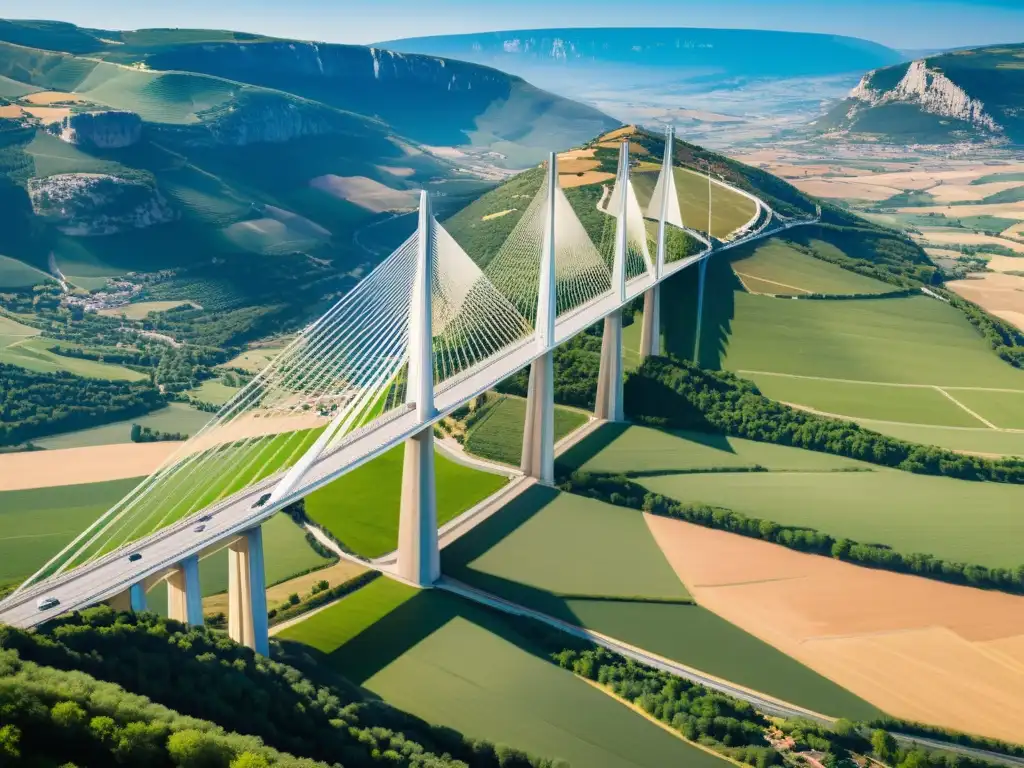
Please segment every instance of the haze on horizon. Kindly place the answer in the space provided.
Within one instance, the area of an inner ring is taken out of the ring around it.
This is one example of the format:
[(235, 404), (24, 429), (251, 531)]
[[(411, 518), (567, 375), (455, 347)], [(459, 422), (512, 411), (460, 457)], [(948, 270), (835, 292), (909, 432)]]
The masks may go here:
[(718, 0), (711, 4), (697, 0), (633, 0), (626, 14), (615, 0), (519, 0), (499, 3), (476, 0), (378, 0), (295, 0), (222, 0), (216, 4), (201, 0), (178, 0), (174, 3), (140, 3), (135, 0), (96, 0), (86, 5), (79, 0), (40, 0), (0, 11), (0, 17), (62, 20), (85, 26), (112, 29), (156, 27), (221, 28), (293, 38), (359, 44), (416, 36), (542, 28), (648, 26), (770, 29), (847, 35), (867, 39), (901, 50), (962, 47), (1024, 40), (1024, 3), (1015, 0), (831, 0), (824, 7), (821, 0)]

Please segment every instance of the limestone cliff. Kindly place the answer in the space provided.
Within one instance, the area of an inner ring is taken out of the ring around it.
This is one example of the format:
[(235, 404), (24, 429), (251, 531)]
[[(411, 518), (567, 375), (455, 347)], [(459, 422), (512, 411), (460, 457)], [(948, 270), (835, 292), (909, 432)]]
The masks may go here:
[[(884, 90), (877, 88), (874, 82), (875, 72), (868, 73), (850, 93), (849, 97), (870, 107), (891, 103), (917, 103), (923, 112), (969, 123), (979, 128), (999, 134), (1004, 130), (985, 109), (985, 105), (979, 100), (970, 96), (941, 71), (930, 68), (924, 60), (910, 62), (904, 75), (894, 87)], [(852, 110), (857, 109), (857, 105), (851, 105)]]
[(142, 121), (139, 115), (126, 111), (100, 111), (78, 113), (69, 115), (53, 126), (52, 130), (65, 142), (86, 147), (101, 149), (118, 149), (134, 145), (139, 141), (142, 133)]
[(34, 212), (54, 222), (63, 233), (75, 236), (107, 235), (151, 226), (173, 220), (176, 216), (165, 199), (152, 184), (137, 180), (102, 174), (71, 173), (29, 180), (28, 189)]

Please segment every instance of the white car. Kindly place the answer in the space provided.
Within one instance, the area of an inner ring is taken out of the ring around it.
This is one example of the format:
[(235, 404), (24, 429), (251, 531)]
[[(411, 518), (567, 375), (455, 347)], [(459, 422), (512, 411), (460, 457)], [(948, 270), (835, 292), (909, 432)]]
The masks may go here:
[(40, 611), (48, 610), (59, 605), (59, 601), (56, 597), (50, 596), (48, 597), (40, 598), (37, 602), (37, 609)]

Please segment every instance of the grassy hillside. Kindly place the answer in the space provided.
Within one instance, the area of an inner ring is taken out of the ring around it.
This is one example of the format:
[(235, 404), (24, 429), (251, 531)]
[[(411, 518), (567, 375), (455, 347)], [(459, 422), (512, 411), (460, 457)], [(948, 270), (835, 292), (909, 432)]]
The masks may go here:
[[(213, 379), (212, 366), (235, 357), (246, 342), (300, 326), (326, 309), (407, 235), (418, 189), (434, 193), (438, 215), (446, 215), (488, 186), (487, 173), (467, 173), (420, 145), (460, 145), (470, 152), (466, 164), (529, 166), (551, 146), (578, 143), (615, 124), (599, 111), (544, 92), (514, 77), (479, 66), (351, 46), (317, 45), (224, 31), (186, 30), (103, 31), (54, 22), (0, 21), (0, 205), (6, 213), (0, 237), (0, 305), (48, 338), (7, 347), (3, 360), (39, 371), (69, 370), (83, 375), (146, 378), (170, 392), (192, 391), (195, 400), (216, 404), (231, 392)], [(122, 307), (129, 299), (161, 314), (127, 308), (124, 320), (96, 317), (82, 308)], [(73, 359), (52, 355), (50, 337), (79, 345)], [(32, 288), (57, 277), (42, 294)], [(180, 342), (191, 347), (184, 353), (168, 347)], [(127, 355), (128, 368), (109, 364)]]

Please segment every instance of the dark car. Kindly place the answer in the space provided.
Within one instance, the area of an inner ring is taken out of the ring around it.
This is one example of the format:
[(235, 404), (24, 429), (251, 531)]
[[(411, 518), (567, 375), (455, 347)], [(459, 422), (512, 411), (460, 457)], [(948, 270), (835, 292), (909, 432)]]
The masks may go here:
[(253, 504), (251, 508), (258, 508), (264, 506), (268, 502), (272, 495), (271, 493), (265, 493)]
[(130, 562), (135, 562), (141, 559), (142, 557), (141, 553), (132, 553), (128, 558)]

